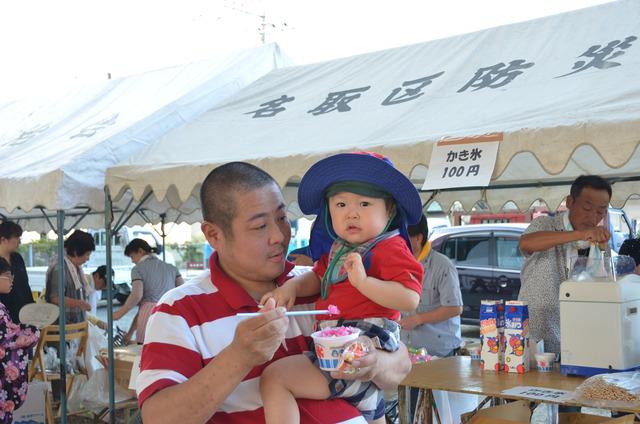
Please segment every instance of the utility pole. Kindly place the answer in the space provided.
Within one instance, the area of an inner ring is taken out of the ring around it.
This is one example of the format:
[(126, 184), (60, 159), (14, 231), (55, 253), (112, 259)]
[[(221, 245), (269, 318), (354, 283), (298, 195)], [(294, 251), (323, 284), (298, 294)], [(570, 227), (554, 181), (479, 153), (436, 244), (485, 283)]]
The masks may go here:
[(273, 23), (267, 21), (266, 11), (261, 14), (252, 12), (235, 6), (230, 6), (225, 3), (224, 7), (241, 13), (259, 18), (260, 22), (258, 30), (260, 37), (261, 43), (264, 45), (266, 42), (266, 30), (268, 26), (275, 29), (278, 27), (282, 27), (286, 29), (290, 29), (286, 22), (281, 22), (283, 23), (277, 25)]

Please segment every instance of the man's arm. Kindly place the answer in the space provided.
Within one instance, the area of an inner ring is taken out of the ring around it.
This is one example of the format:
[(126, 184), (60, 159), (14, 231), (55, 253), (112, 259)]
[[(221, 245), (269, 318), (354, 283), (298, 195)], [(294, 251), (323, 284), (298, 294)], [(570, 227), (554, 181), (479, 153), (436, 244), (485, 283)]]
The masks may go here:
[(398, 350), (394, 352), (388, 352), (373, 348), (366, 356), (354, 361), (350, 364), (356, 369), (355, 373), (347, 374), (340, 372), (331, 372), (332, 377), (338, 379), (354, 379), (366, 381), (372, 381), (382, 390), (394, 389), (401, 383), (411, 370), (411, 364), (406, 346), (401, 342)]
[(185, 382), (163, 389), (149, 397), (142, 405), (143, 421), (151, 423), (179, 423), (183, 424), (207, 422), (216, 412), (222, 403), (254, 367), (270, 360), (284, 338), (288, 323), (284, 308), (274, 309), (274, 301), (270, 299), (265, 306), (265, 312), (257, 317), (248, 319), (238, 324), (233, 341), (208, 364)]
[(222, 351), (204, 368), (184, 383), (169, 387), (156, 393), (146, 400), (142, 406), (142, 416), (144, 422), (157, 423), (203, 423), (208, 421), (215, 413), (221, 404), (238, 385), (253, 367), (250, 363), (241, 362), (231, 346)]
[(433, 310), (420, 313), (401, 319), (400, 322), (403, 330), (411, 330), (419, 325), (436, 323), (444, 321), (462, 314), (463, 308), (462, 306), (441, 306)]
[(584, 240), (599, 243), (605, 242), (609, 240), (610, 236), (609, 232), (603, 227), (600, 226), (585, 230), (563, 231), (540, 231), (523, 234), (520, 239), (519, 246), (524, 253), (529, 254), (535, 252), (547, 250), (558, 245), (580, 240)]

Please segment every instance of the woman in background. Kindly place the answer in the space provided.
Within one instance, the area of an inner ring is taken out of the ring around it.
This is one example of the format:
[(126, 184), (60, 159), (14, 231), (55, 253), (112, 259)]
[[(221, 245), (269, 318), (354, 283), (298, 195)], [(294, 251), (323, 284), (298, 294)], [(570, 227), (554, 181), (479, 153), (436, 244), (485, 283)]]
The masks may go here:
[(136, 341), (140, 344), (144, 343), (145, 328), (152, 309), (161, 297), (168, 291), (184, 282), (177, 268), (160, 260), (154, 253), (154, 251), (144, 239), (135, 238), (126, 247), (124, 253), (135, 265), (131, 271), (132, 291), (124, 305), (113, 314), (113, 319), (118, 320), (138, 304), (139, 309), (135, 320), (136, 330)]
[[(29, 356), (33, 347), (38, 342), (39, 332), (35, 327), (14, 322), (11, 318), (7, 307), (0, 302), (0, 368), (3, 372), (0, 372), (0, 423), (13, 423), (13, 412), (21, 406), (26, 399)], [(0, 294), (7, 294), (11, 292), (14, 279), (9, 263), (0, 257)]]
[(34, 302), (24, 261), (21, 255), (17, 251), (20, 244), (20, 239), (23, 231), (19, 224), (9, 221), (5, 221), (0, 224), (0, 258), (4, 259), (10, 266), (13, 277), (13, 285), (10, 292), (0, 294), (0, 300), (8, 310), (11, 318), (14, 323), (19, 323), (19, 312), (21, 308), (27, 304)]
[[(86, 318), (85, 312), (91, 311), (91, 305), (86, 301), (87, 297), (86, 288), (86, 279), (81, 266), (88, 261), (92, 253), (95, 249), (95, 243), (93, 238), (90, 234), (80, 230), (76, 230), (64, 242), (65, 253), (64, 262), (65, 281), (64, 296), (66, 324), (83, 322)], [(60, 283), (58, 273), (58, 261), (55, 257), (49, 266), (46, 275), (46, 287), (45, 298), (48, 303), (59, 305), (59, 287)]]

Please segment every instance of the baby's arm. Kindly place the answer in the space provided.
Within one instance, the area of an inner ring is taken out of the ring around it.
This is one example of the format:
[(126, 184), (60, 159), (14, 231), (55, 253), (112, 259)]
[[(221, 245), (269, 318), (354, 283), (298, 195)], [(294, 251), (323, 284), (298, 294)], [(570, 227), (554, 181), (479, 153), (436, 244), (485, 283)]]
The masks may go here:
[(367, 275), (361, 257), (358, 253), (349, 253), (345, 260), (344, 267), (347, 271), (349, 276), (349, 280), (353, 286), (365, 296), (374, 302), (386, 308), (404, 311), (414, 311), (420, 302), (420, 295), (416, 292), (395, 281), (385, 281)]
[(316, 295), (320, 292), (320, 279), (314, 272), (310, 271), (294, 277), (285, 282), (283, 285), (265, 294), (261, 299), (260, 303), (264, 304), (268, 298), (273, 297), (276, 302), (276, 307), (281, 306), (285, 306), (288, 310), (293, 306), (297, 297), (304, 297)]

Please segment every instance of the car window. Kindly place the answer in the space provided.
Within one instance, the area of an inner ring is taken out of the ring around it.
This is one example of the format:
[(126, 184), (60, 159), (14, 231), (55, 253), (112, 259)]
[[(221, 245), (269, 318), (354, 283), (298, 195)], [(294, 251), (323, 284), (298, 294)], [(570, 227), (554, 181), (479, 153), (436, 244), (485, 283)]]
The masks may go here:
[(514, 237), (496, 236), (497, 264), (498, 268), (520, 270), (524, 261), (524, 258), (519, 248), (519, 239)]
[(464, 265), (489, 266), (489, 239), (488, 235), (470, 235), (466, 236), (453, 237), (447, 240), (443, 249), (443, 253), (455, 261), (456, 265)]
[(614, 210), (610, 209), (608, 212), (610, 225), (612, 248), (617, 252), (624, 241), (629, 238), (631, 234), (631, 230), (621, 211)]

